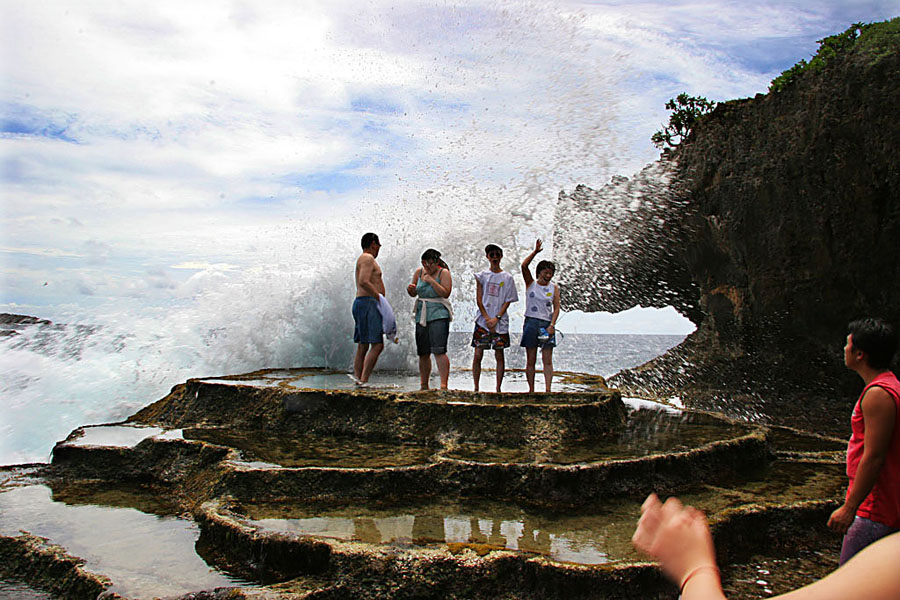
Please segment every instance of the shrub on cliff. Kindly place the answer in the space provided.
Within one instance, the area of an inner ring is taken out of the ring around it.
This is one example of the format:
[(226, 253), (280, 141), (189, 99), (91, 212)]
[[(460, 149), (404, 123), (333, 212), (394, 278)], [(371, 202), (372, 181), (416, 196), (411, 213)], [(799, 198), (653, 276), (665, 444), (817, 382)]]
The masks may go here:
[(664, 108), (673, 111), (669, 119), (669, 123), (663, 129), (656, 132), (651, 136), (651, 141), (659, 148), (667, 150), (675, 147), (688, 136), (693, 126), (698, 119), (715, 108), (716, 102), (708, 100), (703, 97), (694, 97), (682, 92), (675, 98), (669, 99)]
[(817, 41), (819, 48), (816, 54), (808, 61), (802, 59), (773, 80), (769, 87), (769, 92), (780, 92), (795, 81), (801, 73), (809, 71), (819, 72), (837, 56), (853, 50), (867, 52), (875, 59), (900, 49), (900, 16), (889, 21), (869, 24), (855, 23), (843, 32)]

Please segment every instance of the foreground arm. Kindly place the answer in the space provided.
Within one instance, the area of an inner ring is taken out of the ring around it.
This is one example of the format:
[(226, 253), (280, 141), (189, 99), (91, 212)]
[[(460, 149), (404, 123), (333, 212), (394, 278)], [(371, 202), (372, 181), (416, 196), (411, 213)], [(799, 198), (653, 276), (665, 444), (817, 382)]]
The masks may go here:
[(787, 600), (845, 600), (849, 598), (858, 598), (868, 600), (895, 600), (900, 597), (900, 571), (897, 567), (897, 560), (900, 555), (900, 533), (895, 533), (877, 541), (863, 549), (841, 567), (823, 578), (809, 585), (775, 598)]
[(877, 481), (888, 452), (896, 420), (896, 409), (893, 399), (885, 389), (873, 386), (864, 395), (861, 404), (865, 426), (865, 437), (863, 455), (860, 460), (855, 477), (844, 504), (832, 513), (828, 522), (828, 527), (838, 533), (844, 534), (853, 522), (857, 509), (869, 494)]
[[(675, 498), (670, 498), (662, 505), (656, 495), (651, 494), (642, 507), (642, 515), (632, 540), (636, 547), (659, 561), (661, 568), (682, 590), (682, 600), (725, 600), (715, 560), (715, 554), (711, 536), (704, 515), (695, 509), (684, 506)], [(900, 554), (900, 531), (881, 539), (862, 550), (843, 566), (822, 579), (799, 589), (774, 598), (786, 600), (845, 600), (849, 598), (864, 598), (868, 600), (896, 600), (900, 595), (900, 571), (897, 567), (897, 558)]]

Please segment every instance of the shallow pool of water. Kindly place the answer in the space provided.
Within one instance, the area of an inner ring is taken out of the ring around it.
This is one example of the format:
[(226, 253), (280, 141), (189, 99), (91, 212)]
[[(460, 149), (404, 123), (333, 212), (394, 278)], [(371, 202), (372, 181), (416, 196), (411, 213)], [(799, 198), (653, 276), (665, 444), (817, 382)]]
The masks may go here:
[(112, 590), (126, 597), (138, 599), (180, 595), (217, 587), (243, 585), (242, 581), (218, 571), (199, 558), (194, 548), (200, 532), (194, 522), (175, 516), (161, 516), (134, 509), (93, 504), (69, 504), (54, 500), (51, 489), (43, 484), (0, 490), (0, 534), (13, 537), (23, 530), (48, 539), (66, 549), (69, 554), (80, 557), (86, 561), (85, 567), (90, 571), (110, 577), (114, 583)]
[(346, 507), (335, 510), (315, 511), (308, 507), (260, 505), (248, 507), (250, 523), (264, 530), (342, 540), (401, 546), (438, 544), (460, 544), (514, 550), (544, 555), (558, 561), (586, 564), (596, 564), (637, 557), (629, 541), (631, 533), (625, 530), (636, 522), (640, 506), (638, 502), (616, 502), (601, 514), (579, 515), (554, 514), (526, 510), (513, 505), (480, 501), (476, 503), (454, 504), (432, 504), (394, 509), (374, 510), (363, 507)]
[[(630, 541), (640, 510), (641, 499), (614, 498), (588, 511), (557, 512), (527, 509), (508, 503), (483, 501), (431, 503), (383, 509), (357, 505), (337, 508), (318, 508), (304, 504), (248, 504), (237, 508), (249, 523), (266, 531), (351, 541), (402, 546), (437, 544), (459, 544), (510, 549), (544, 555), (558, 561), (589, 564), (638, 559)], [(713, 516), (726, 509), (766, 502), (788, 503), (839, 496), (845, 483), (842, 465), (777, 462), (742, 480), (723, 481), (716, 485), (699, 484), (680, 498)]]
[(66, 442), (67, 445), (79, 447), (94, 446), (123, 447), (133, 447), (142, 441), (149, 438), (164, 439), (181, 439), (181, 430), (166, 430), (156, 427), (150, 427), (135, 425), (122, 425), (109, 425), (87, 426), (80, 429), (84, 433), (71, 441)]

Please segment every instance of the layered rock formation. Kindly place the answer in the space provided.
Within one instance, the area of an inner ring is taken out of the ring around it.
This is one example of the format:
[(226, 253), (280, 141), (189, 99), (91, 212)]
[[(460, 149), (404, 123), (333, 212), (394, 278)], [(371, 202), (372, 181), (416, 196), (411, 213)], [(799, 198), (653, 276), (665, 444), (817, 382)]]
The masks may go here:
[[(747, 597), (747, 575), (767, 562), (782, 565), (768, 579), (775, 594), (810, 582), (836, 567), (839, 544), (824, 524), (844, 494), (843, 440), (640, 402), (627, 411), (619, 393), (599, 384), (578, 393), (514, 394), (356, 389), (343, 374), (310, 369), (274, 370), (188, 381), (122, 423), (80, 427), (54, 447), (52, 464), (0, 467), (0, 597), (7, 578), (67, 598), (239, 598), (482, 599), (675, 598), (678, 590), (629, 543), (642, 501), (650, 491), (684, 497), (709, 515), (727, 592), (731, 597)], [(309, 387), (337, 380), (351, 389)]]
[(900, 118), (900, 18), (864, 32), (855, 45), (833, 58), (822, 70), (806, 70), (780, 92), (724, 103), (700, 121), (684, 144), (631, 180), (618, 179), (598, 192), (580, 185), (572, 194), (560, 193), (555, 241), (566, 309), (618, 311), (633, 306), (674, 306), (697, 325), (697, 331), (664, 358), (612, 380), (612, 384), (668, 394), (680, 392), (691, 402), (780, 419), (805, 419), (809, 413), (835, 415), (829, 425), (846, 429), (848, 403), (860, 387), (856, 378), (845, 371), (840, 360), (848, 320), (874, 314), (900, 324)]

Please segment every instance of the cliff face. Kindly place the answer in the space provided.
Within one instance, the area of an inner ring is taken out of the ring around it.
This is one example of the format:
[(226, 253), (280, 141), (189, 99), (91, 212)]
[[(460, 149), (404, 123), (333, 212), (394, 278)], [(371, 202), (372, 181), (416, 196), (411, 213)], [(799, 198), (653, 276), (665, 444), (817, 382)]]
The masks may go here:
[[(892, 51), (875, 53), (858, 46), (837, 56), (823, 70), (807, 72), (780, 92), (723, 104), (698, 123), (688, 140), (673, 154), (634, 178), (633, 188), (649, 177), (660, 182), (659, 190), (650, 185), (616, 227), (610, 227), (610, 196), (622, 204), (624, 182), (616, 181), (597, 193), (580, 186), (573, 195), (561, 194), (556, 224), (566, 309), (618, 311), (631, 305), (673, 305), (696, 324), (699, 330), (668, 356), (612, 381), (623, 387), (657, 388), (661, 392), (683, 391), (698, 402), (720, 406), (751, 402), (753, 410), (776, 416), (792, 412), (789, 401), (799, 398), (840, 400), (840, 422), (846, 421), (846, 400), (861, 387), (843, 368), (841, 350), (848, 321), (860, 316), (879, 315), (900, 326), (900, 49), (900, 39)], [(639, 242), (620, 253), (593, 253), (591, 260), (567, 258), (588, 252), (581, 236), (568, 234), (569, 221), (593, 219)], [(607, 275), (639, 270), (644, 276), (625, 281)]]

